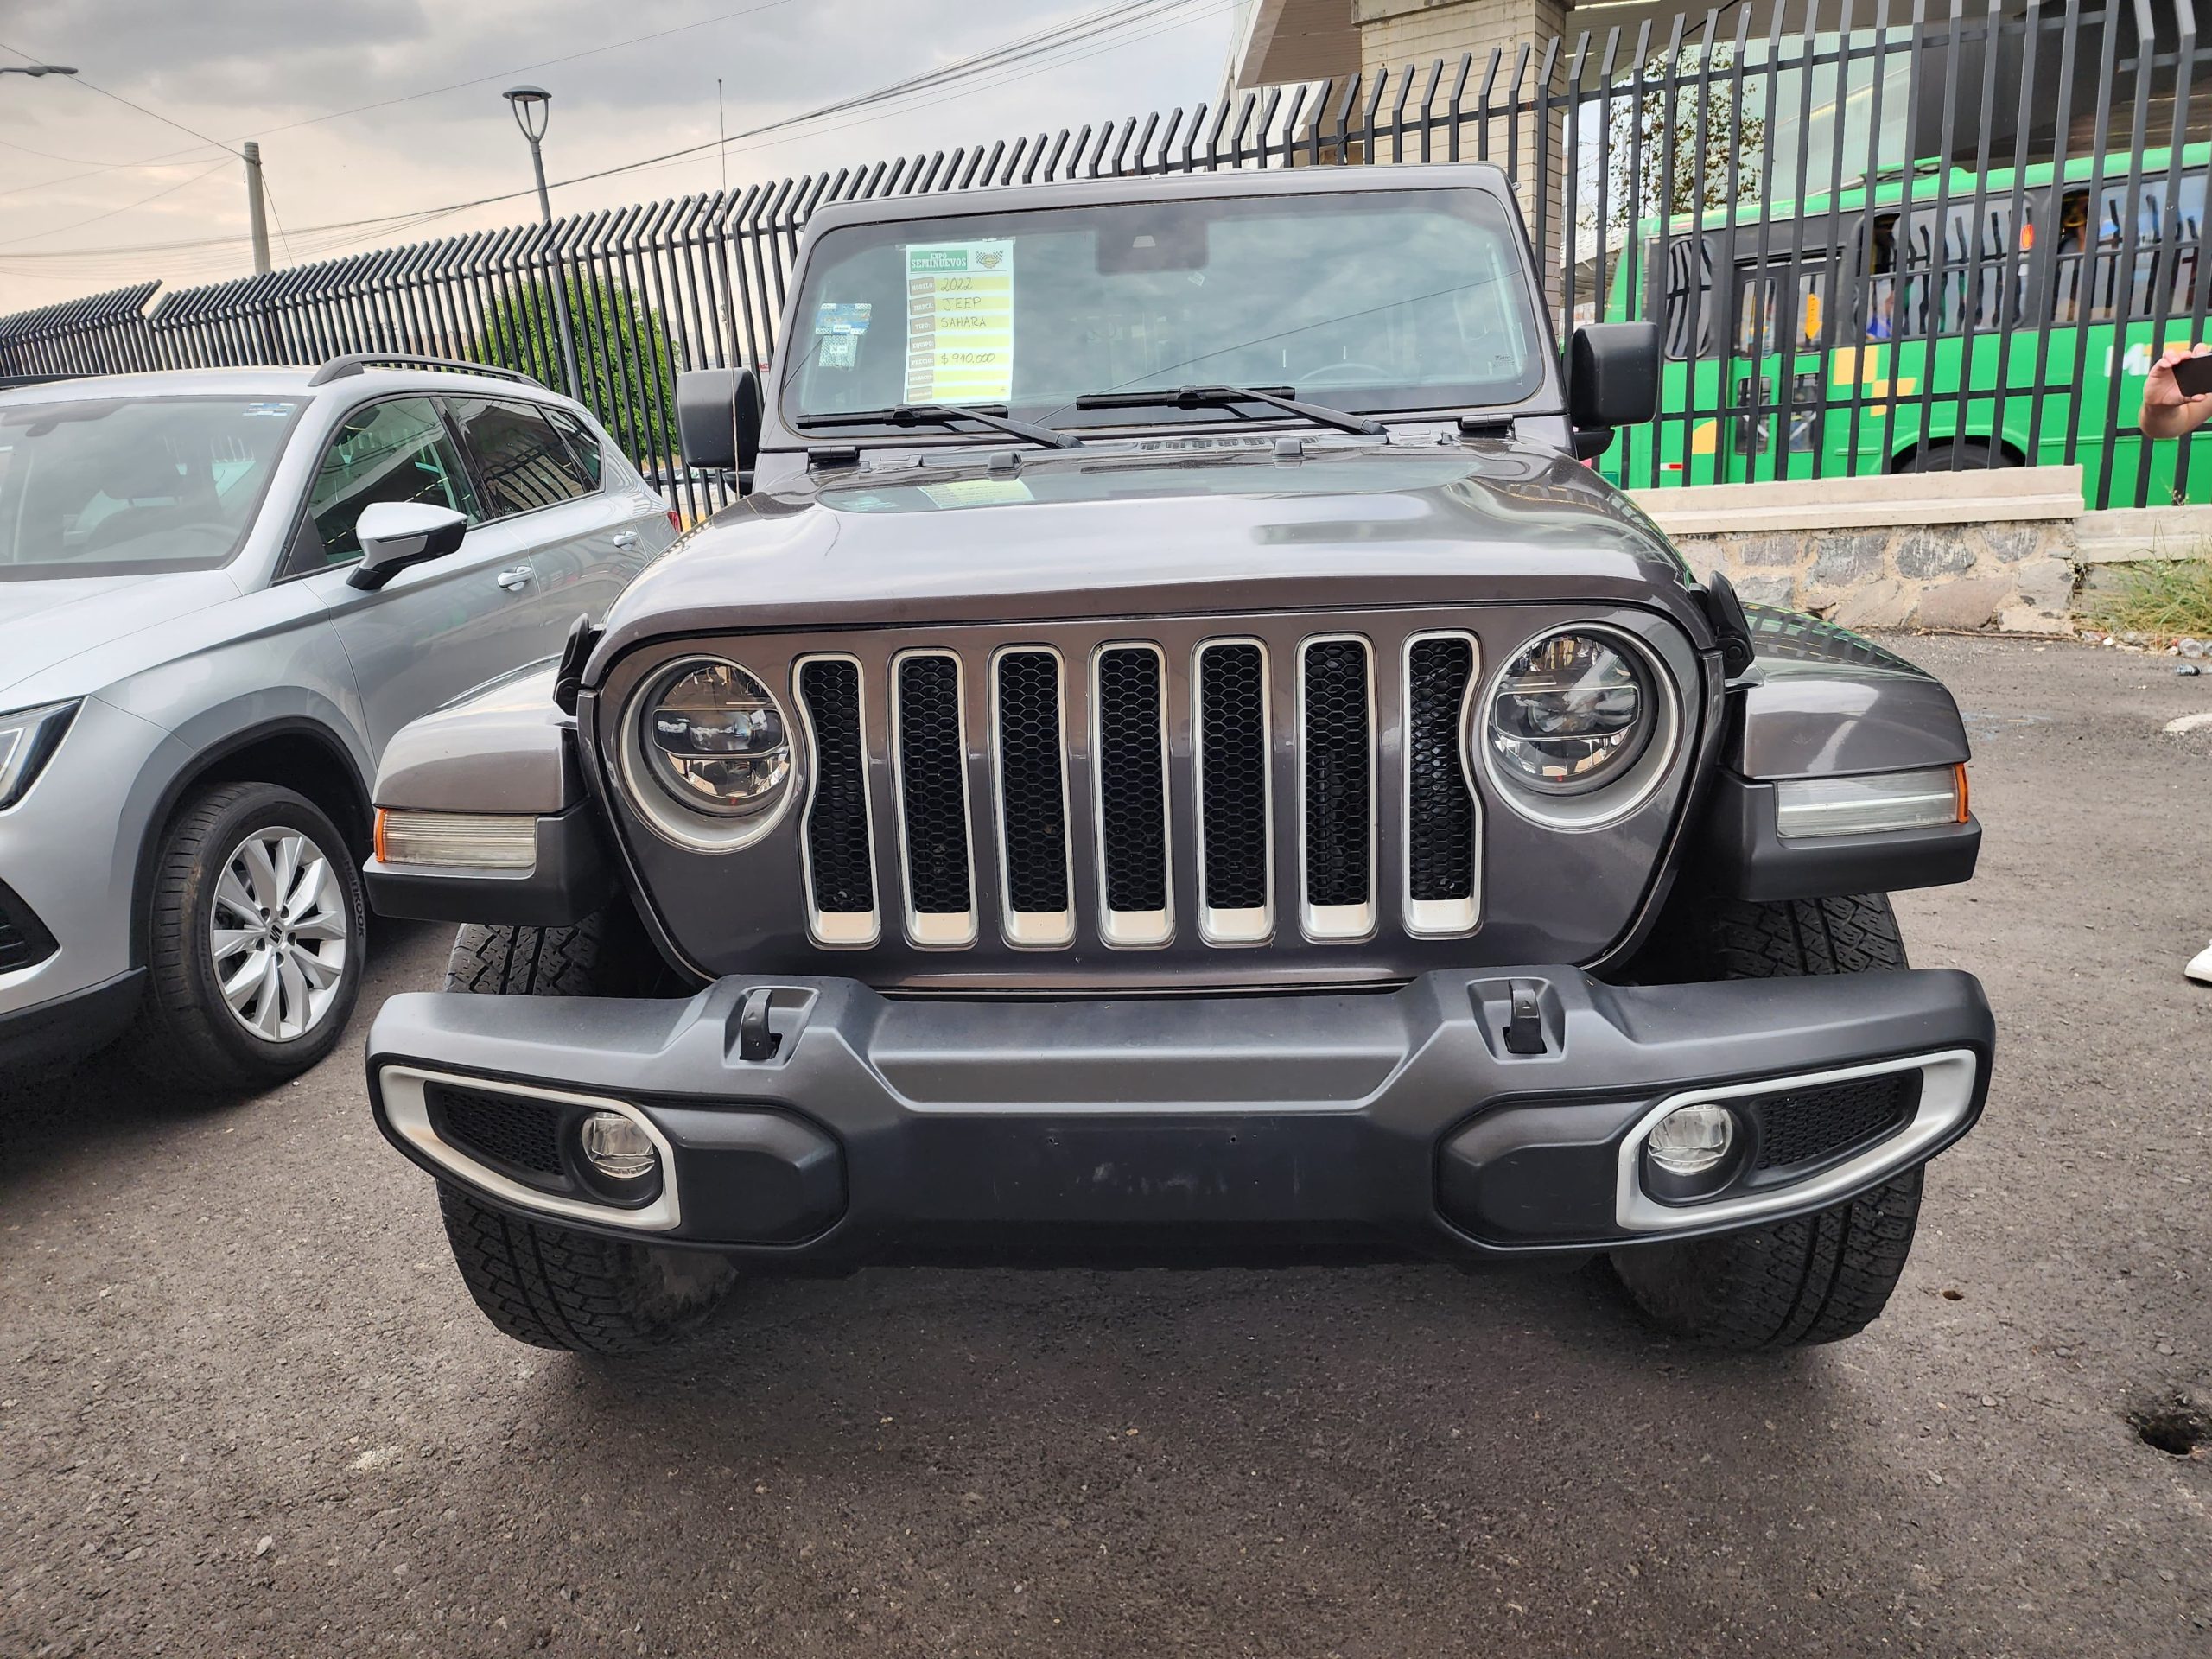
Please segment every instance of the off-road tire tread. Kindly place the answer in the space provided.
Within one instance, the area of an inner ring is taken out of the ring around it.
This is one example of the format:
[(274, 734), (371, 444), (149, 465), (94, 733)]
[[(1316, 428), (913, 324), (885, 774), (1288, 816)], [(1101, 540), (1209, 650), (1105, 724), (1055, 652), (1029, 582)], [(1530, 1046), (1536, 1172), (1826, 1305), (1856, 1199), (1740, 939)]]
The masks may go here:
[(475, 1303), (493, 1326), (514, 1339), (541, 1348), (613, 1356), (639, 1354), (688, 1331), (708, 1317), (720, 1300), (718, 1294), (675, 1308), (658, 1305), (651, 1289), (654, 1251), (649, 1247), (514, 1218), (442, 1182), (438, 1188), (441, 1212), (457, 1265)]
[[(672, 1251), (512, 1217), (441, 1180), (439, 1205), (456, 1263), (474, 1301), (491, 1324), (512, 1338), (542, 1348), (610, 1356), (635, 1355), (684, 1333), (710, 1316), (735, 1276), (728, 1266), (683, 1252), (684, 1270), (709, 1278), (695, 1294), (670, 1296), (665, 1277)], [(454, 993), (545, 996), (633, 996), (651, 995), (666, 974), (632, 909), (620, 902), (570, 926), (554, 927), (471, 925), (460, 929), (449, 958), (446, 989)]]
[[(1925, 1171), (1917, 1166), (1878, 1188), (1812, 1215), (1706, 1239), (1651, 1244), (1616, 1253), (1613, 1269), (1642, 1312), (1664, 1331), (1716, 1347), (1743, 1350), (1831, 1342), (1856, 1334), (1881, 1314), (1902, 1274), (1914, 1238)], [(1904, 969), (1908, 962), (1891, 904), (1882, 894), (1764, 903), (1710, 898), (1682, 921), (1669, 954), (1671, 970), (1691, 969), (1693, 977), (1746, 979)]]
[(270, 795), (310, 813), (327, 857), (342, 858), (351, 882), (355, 953), (353, 972), (357, 988), (366, 944), (366, 901), (351, 848), (325, 813), (296, 792), (262, 782), (218, 785), (188, 799), (164, 831), (149, 902), (146, 988), (136, 1020), (120, 1045), (131, 1065), (150, 1081), (190, 1095), (273, 1085), (320, 1061), (336, 1043), (351, 1015), (351, 1003), (315, 1037), (293, 1046), (297, 1062), (275, 1065), (243, 1059), (225, 1043), (226, 1012), (205, 995), (196, 995), (184, 966), (199, 947), (198, 923), (188, 889), (216, 827), (239, 802), (257, 795)]

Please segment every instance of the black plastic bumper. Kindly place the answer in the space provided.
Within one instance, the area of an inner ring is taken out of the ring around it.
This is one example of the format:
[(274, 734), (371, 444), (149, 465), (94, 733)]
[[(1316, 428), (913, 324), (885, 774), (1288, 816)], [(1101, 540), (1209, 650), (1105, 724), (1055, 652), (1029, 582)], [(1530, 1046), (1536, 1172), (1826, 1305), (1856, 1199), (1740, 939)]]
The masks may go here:
[[(1747, 1225), (1826, 1205), (1931, 1157), (1972, 1126), (1986, 1092), (1993, 1027), (1978, 982), (1947, 970), (1618, 989), (1555, 966), (1497, 975), (1430, 974), (1389, 993), (1144, 1001), (887, 1000), (851, 980), (724, 981), (686, 1001), (638, 1001), (411, 994), (388, 1001), (369, 1038), (370, 1085), (380, 1128), (423, 1166), (512, 1210), (588, 1230), (719, 1248), (795, 1267), (905, 1262), (1285, 1260), (1570, 1253)], [(1686, 1092), (1947, 1055), (1948, 1100), (1848, 1164), (1759, 1194), (1752, 1209), (1688, 1205), (1651, 1221), (1649, 1204), (1619, 1188), (1656, 1107)], [(665, 1149), (671, 1199), (650, 1216), (523, 1188), (441, 1138), (421, 1103), (446, 1085), (518, 1094), (564, 1113), (604, 1100), (641, 1110)], [(1515, 1053), (1507, 1037), (1513, 982), (1534, 986), (1541, 1052)]]
[(146, 974), (141, 968), (53, 1001), (0, 1016), (0, 1084), (31, 1080), (54, 1066), (88, 1056), (110, 1045), (126, 1030), (137, 1014)]

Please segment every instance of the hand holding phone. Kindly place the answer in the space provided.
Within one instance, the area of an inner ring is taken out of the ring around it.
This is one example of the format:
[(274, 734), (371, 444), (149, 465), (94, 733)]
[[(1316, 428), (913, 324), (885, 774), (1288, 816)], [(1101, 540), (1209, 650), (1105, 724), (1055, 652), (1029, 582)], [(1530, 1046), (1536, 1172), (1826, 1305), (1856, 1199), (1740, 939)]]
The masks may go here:
[(2212, 353), (2185, 357), (2174, 365), (2172, 372), (2177, 387), (2185, 397), (2193, 397), (2212, 394)]

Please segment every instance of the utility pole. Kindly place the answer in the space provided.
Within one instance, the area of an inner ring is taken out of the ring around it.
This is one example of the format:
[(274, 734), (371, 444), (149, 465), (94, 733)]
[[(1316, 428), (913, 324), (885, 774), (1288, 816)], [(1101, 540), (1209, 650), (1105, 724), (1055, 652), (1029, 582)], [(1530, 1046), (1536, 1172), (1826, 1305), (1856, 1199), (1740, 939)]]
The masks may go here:
[(257, 274), (267, 274), (271, 268), (264, 181), (258, 142), (246, 139), (240, 147), (245, 168), (254, 268)]
[(727, 173), (727, 137), (723, 110), (723, 79), (718, 76), (716, 80), (717, 94), (718, 155), (721, 166), (721, 191), (726, 194), (728, 188)]

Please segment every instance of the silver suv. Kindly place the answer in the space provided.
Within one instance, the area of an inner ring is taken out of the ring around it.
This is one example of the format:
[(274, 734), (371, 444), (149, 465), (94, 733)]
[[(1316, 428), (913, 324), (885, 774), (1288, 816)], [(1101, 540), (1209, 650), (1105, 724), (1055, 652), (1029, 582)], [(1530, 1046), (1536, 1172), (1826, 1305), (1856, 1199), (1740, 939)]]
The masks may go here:
[(580, 615), (597, 615), (678, 532), (672, 515), (583, 409), (517, 375), (421, 359), (352, 357), (310, 369), (261, 368), (80, 379), (0, 391), (0, 1082), (105, 1046), (127, 1031), (166, 1083), (203, 1090), (265, 1086), (315, 1063), (337, 1041), (358, 994), (367, 918), (359, 867), (372, 838), (366, 783), (389, 737), (409, 721), (556, 652)]

